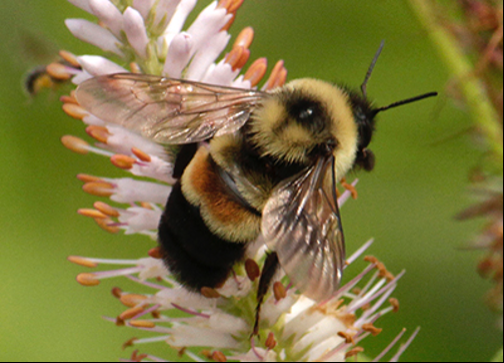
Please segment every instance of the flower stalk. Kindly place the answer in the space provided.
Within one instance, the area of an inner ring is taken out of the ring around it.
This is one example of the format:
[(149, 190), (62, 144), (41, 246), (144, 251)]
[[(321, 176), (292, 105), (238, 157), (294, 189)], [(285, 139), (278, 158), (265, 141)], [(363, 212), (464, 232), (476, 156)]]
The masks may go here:
[[(442, 24), (434, 1), (428, 0), (410, 0), (411, 5), (438, 50), (441, 57), (447, 66), (447, 68), (457, 82), (462, 95), (470, 113), (482, 134), (484, 134), (490, 149), (495, 156), (495, 162), (501, 165), (503, 160), (502, 125), (499, 115), (493, 105), (490, 97), (484, 84), (476, 72), (473, 62), (468, 53), (464, 51), (456, 37)], [(502, 27), (499, 32), (502, 33)]]
[(452, 7), (458, 12), (456, 16), (448, 11), (446, 6), (431, 0), (409, 0), (412, 6), (438, 49), (441, 56), (457, 83), (462, 99), (474, 121), (490, 154), (491, 165), (479, 165), (477, 172), (471, 178), (474, 185), (472, 191), (477, 202), (458, 215), (459, 220), (485, 217), (485, 225), (481, 234), (475, 238), (473, 244), (468, 248), (486, 251), (485, 255), (478, 265), (478, 272), (484, 277), (492, 280), (494, 287), (487, 293), (486, 300), (491, 309), (499, 314), (498, 324), (502, 329), (503, 293), (503, 165), (503, 122), (502, 118), (503, 100), (502, 74), (503, 70), (503, 13), (502, 2), (489, 0), (482, 1), (466, 0), (453, 1)]

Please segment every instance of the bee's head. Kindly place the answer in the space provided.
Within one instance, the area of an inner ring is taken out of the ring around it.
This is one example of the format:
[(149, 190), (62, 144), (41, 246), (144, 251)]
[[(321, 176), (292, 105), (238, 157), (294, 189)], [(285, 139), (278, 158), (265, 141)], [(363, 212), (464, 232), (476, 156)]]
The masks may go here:
[(361, 95), (352, 91), (348, 91), (355, 122), (358, 127), (358, 136), (357, 153), (354, 165), (362, 168), (370, 172), (374, 167), (375, 161), (375, 157), (372, 151), (368, 149), (368, 145), (370, 144), (375, 128), (376, 115), (380, 112), (388, 109), (429, 97), (437, 95), (437, 93), (433, 92), (397, 102), (387, 106), (377, 108), (372, 106), (370, 102), (365, 95)]
[(433, 92), (396, 102), (384, 107), (377, 108), (372, 106), (371, 102), (367, 99), (367, 84), (371, 76), (372, 72), (384, 46), (384, 40), (380, 46), (374, 57), (372, 62), (367, 71), (364, 81), (361, 86), (361, 94), (347, 89), (355, 122), (358, 127), (358, 137), (357, 152), (354, 165), (370, 171), (374, 168), (375, 162), (375, 157), (372, 151), (367, 148), (372, 138), (373, 133), (375, 129), (375, 118), (378, 113), (385, 110), (412, 102), (429, 97), (437, 95), (437, 93)]
[(263, 156), (269, 156), (287, 163), (294, 163), (306, 165), (311, 165), (319, 158), (332, 154), (336, 160), (336, 174), (343, 176), (353, 165), (357, 153), (359, 128), (354, 120), (351, 104), (347, 92), (330, 83), (313, 79), (300, 79), (291, 82), (275, 92), (263, 102), (262, 106), (256, 110), (250, 124), (251, 138)]
[(378, 113), (385, 110), (435, 95), (434, 92), (397, 102), (385, 107), (374, 108), (367, 98), (366, 86), (383, 46), (383, 41), (367, 73), (361, 88), (362, 94), (323, 81), (312, 79), (303, 79), (295, 80), (275, 91), (263, 101), (262, 106), (255, 110), (250, 125), (250, 134), (252, 139), (262, 156), (269, 156), (285, 163), (295, 163), (310, 166), (320, 158), (332, 154), (336, 161), (336, 176), (341, 179), (352, 167), (359, 166), (369, 171), (374, 168), (374, 154), (368, 149), (375, 127), (375, 118)]
[(373, 152), (367, 148), (370, 143), (375, 129), (375, 119), (376, 113), (369, 100), (365, 97), (357, 93), (350, 91), (348, 91), (350, 101), (353, 114), (354, 120), (358, 128), (358, 133), (357, 152), (354, 164), (370, 172), (374, 167), (375, 160)]

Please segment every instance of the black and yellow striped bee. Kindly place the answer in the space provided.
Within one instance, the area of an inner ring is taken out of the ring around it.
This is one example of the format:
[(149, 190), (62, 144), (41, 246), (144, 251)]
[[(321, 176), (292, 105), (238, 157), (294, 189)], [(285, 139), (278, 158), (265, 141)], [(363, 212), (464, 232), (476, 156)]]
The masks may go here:
[(76, 91), (77, 101), (91, 113), (108, 122), (120, 125), (160, 144), (181, 146), (175, 158), (173, 176), (178, 179), (169, 197), (159, 225), (158, 238), (166, 266), (181, 283), (191, 290), (199, 291), (204, 287), (218, 287), (227, 279), (233, 266), (243, 259), (247, 246), (261, 235), (270, 250), (259, 282), (257, 323), (261, 302), (279, 266), (283, 269), (295, 286), (305, 295), (317, 301), (330, 299), (339, 288), (345, 259), (344, 239), (336, 195), (336, 182), (357, 165), (371, 171), (375, 157), (367, 148), (373, 134), (376, 114), (386, 109), (434, 95), (430, 93), (380, 108), (373, 107), (366, 97), (365, 87), (379, 52), (369, 70), (361, 94), (322, 80), (308, 79), (295, 80), (270, 92), (232, 88), (142, 74), (115, 74), (93, 78), (81, 84)]

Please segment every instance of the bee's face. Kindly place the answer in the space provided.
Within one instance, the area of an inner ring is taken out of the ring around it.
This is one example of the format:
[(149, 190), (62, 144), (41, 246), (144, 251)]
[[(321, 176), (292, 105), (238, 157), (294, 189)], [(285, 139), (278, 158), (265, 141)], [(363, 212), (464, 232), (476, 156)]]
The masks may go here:
[(342, 176), (352, 167), (356, 156), (358, 143), (358, 127), (354, 119), (350, 100), (346, 92), (334, 85), (323, 81), (311, 79), (302, 79), (291, 82), (263, 102), (262, 106), (255, 111), (251, 124), (252, 139), (258, 147), (263, 155), (269, 155), (284, 161), (305, 164), (311, 164), (320, 157), (332, 152), (336, 160), (336, 174)]

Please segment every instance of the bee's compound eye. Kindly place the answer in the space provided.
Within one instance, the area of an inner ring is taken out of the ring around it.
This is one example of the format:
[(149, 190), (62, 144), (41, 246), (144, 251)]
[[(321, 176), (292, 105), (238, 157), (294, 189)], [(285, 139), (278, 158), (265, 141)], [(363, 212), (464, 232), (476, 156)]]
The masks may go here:
[(309, 100), (299, 100), (292, 104), (289, 113), (297, 120), (301, 123), (307, 124), (313, 122), (313, 120), (319, 116), (320, 114), (318, 105), (314, 102)]
[(321, 131), (324, 127), (327, 118), (322, 105), (318, 102), (310, 99), (303, 98), (297, 99), (288, 105), (287, 107), (289, 115), (300, 124), (308, 128), (313, 131)]
[(299, 115), (299, 119), (303, 121), (308, 120), (313, 116), (314, 112), (315, 112), (313, 107), (307, 107), (309, 108), (302, 109), (300, 110)]

